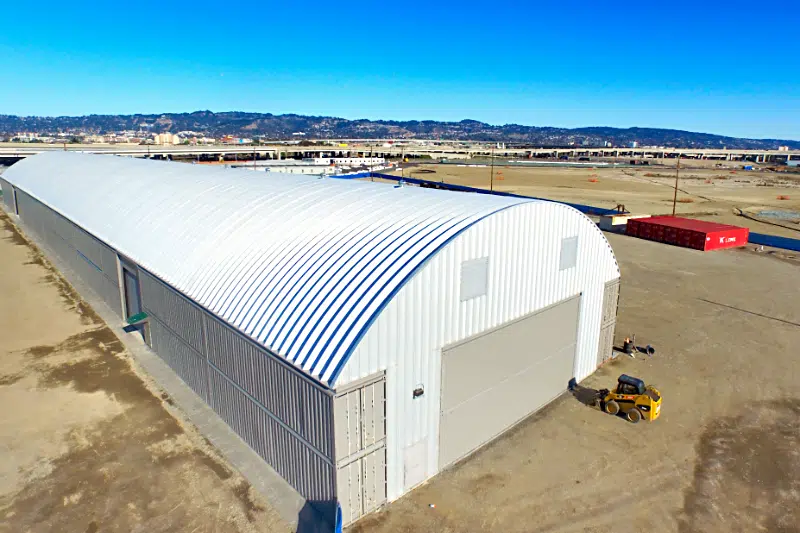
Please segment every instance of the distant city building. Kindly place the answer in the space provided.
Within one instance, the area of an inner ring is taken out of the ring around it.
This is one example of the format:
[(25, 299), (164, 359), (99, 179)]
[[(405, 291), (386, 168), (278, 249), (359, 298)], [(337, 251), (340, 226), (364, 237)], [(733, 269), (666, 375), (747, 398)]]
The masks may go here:
[(181, 139), (176, 135), (166, 132), (167, 133), (155, 134), (153, 140), (154, 144), (161, 145), (176, 145), (180, 143)]
[(786, 152), (789, 151), (789, 146), (779, 146), (778, 149), (778, 151)]
[(637, 148), (639, 147), (639, 143), (638, 141), (634, 141), (629, 144), (630, 149), (631, 148)]
[(18, 132), (13, 138), (19, 142), (26, 142), (39, 141), (39, 134), (35, 132)]

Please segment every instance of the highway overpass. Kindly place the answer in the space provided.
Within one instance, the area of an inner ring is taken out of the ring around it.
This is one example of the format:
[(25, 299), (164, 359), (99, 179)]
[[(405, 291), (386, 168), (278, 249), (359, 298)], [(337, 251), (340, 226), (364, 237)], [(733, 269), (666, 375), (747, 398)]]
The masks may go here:
[(593, 157), (601, 158), (686, 158), (726, 160), (730, 161), (749, 160), (761, 163), (780, 163), (789, 160), (800, 160), (800, 151), (671, 148), (651, 147), (625, 148), (598, 148), (580, 147), (558, 148), (507, 148), (497, 149), (486, 143), (475, 143), (465, 146), (461, 143), (448, 144), (440, 141), (434, 145), (426, 145), (405, 141), (396, 141), (388, 148), (385, 142), (364, 142), (350, 143), (346, 146), (300, 146), (296, 144), (242, 145), (217, 145), (195, 146), (181, 145), (73, 144), (0, 143), (0, 161), (13, 161), (46, 151), (63, 150), (148, 158), (192, 160), (214, 160), (222, 157), (228, 160), (277, 159), (285, 158), (372, 155), (378, 157), (430, 157), (434, 159), (451, 158), (494, 157), (525, 158)]

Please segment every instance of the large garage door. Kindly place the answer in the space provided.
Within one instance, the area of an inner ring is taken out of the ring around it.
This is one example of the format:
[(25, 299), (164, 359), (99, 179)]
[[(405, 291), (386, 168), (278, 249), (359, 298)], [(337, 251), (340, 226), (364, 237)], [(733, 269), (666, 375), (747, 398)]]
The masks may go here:
[(439, 468), (443, 468), (468, 454), (528, 415), (548, 403), (564, 391), (573, 374), (581, 296), (575, 296), (536, 313), (442, 350), (442, 377)]

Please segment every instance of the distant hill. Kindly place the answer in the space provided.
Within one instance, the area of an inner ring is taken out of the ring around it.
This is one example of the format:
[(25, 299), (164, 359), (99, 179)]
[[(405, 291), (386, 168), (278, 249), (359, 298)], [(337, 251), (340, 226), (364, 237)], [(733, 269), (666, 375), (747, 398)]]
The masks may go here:
[(570, 128), (539, 127), (510, 124), (499, 126), (472, 120), (456, 122), (422, 121), (348, 120), (342, 118), (296, 115), (292, 114), (278, 115), (260, 113), (199, 111), (191, 113), (171, 113), (148, 115), (94, 115), (75, 117), (23, 117), (0, 114), (0, 135), (28, 131), (47, 133), (69, 132), (93, 134), (102, 134), (126, 130), (144, 130), (152, 133), (190, 131), (215, 137), (230, 135), (251, 137), (262, 136), (271, 140), (307, 138), (418, 138), (452, 140), (498, 141), (543, 146), (566, 146), (570, 145), (601, 146), (607, 141), (622, 147), (636, 140), (642, 145), (697, 148), (772, 149), (782, 146), (800, 149), (800, 141), (772, 139), (748, 139), (685, 131), (655, 128), (628, 128), (596, 127)]

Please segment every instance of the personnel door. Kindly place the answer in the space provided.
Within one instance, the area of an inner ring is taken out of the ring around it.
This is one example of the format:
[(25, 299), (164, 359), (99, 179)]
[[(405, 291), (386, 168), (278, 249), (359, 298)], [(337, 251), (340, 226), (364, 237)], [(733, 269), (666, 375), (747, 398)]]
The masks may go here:
[(126, 317), (127, 319), (142, 312), (139, 286), (138, 275), (123, 267), (124, 281)]
[[(126, 319), (129, 319), (143, 311), (141, 303), (141, 296), (138, 273), (123, 264), (123, 278), (124, 300)], [(149, 345), (150, 343), (146, 323), (128, 326), (124, 329), (129, 332), (137, 331), (144, 341)]]

